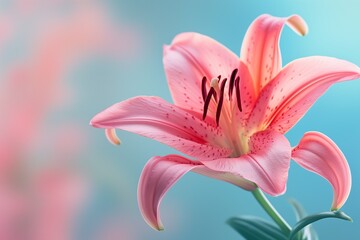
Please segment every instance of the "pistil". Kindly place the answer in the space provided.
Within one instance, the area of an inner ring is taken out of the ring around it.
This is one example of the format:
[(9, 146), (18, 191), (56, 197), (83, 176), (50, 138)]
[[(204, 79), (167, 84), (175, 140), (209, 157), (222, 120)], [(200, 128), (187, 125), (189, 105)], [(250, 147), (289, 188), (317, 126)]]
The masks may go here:
[(214, 88), (215, 91), (218, 95), (220, 91), (219, 86), (220, 79), (218, 78), (213, 78), (210, 83), (210, 87), (213, 88)]
[(216, 115), (216, 121), (218, 127), (219, 124), (220, 116), (223, 103), (224, 96), (224, 92), (226, 81), (227, 83), (227, 78), (226, 78), (222, 81), (220, 89), (220, 96), (217, 108)]

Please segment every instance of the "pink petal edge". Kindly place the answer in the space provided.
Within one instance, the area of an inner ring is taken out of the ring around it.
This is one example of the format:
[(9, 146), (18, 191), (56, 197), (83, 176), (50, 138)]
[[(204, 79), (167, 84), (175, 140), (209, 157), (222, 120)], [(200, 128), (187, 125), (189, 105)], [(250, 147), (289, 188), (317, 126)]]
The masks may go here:
[(295, 146), (292, 152), (292, 159), (304, 168), (321, 176), (327, 180), (331, 184), (334, 191), (333, 203), (331, 209), (336, 210), (340, 209), (346, 201), (350, 193), (351, 187), (351, 174), (349, 166), (345, 157), (340, 149), (330, 138), (323, 134), (318, 132), (306, 132), (296, 148)]

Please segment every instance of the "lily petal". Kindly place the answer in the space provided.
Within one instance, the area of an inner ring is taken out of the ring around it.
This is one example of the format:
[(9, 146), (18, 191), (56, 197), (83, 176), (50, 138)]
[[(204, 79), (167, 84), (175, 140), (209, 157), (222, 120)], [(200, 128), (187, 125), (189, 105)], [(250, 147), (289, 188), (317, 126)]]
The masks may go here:
[(307, 26), (304, 20), (299, 15), (294, 15), (284, 18), (275, 17), (265, 14), (258, 17), (250, 26), (244, 38), (241, 50), (241, 60), (247, 64), (253, 78), (256, 91), (258, 94), (264, 86), (275, 76), (276, 76), (282, 67), (282, 60), (279, 45), (280, 35), (285, 24), (291, 27), (296, 32), (301, 35), (305, 35), (307, 32)]
[(291, 155), (291, 149), (290, 144), (284, 136), (274, 131), (263, 131), (254, 134), (250, 139), (249, 144), (250, 149), (249, 154), (243, 155), (237, 158), (225, 158), (207, 161), (201, 161), (205, 166), (215, 171), (220, 171), (230, 173), (236, 176), (240, 176), (250, 181), (255, 183), (264, 191), (269, 194), (274, 196), (279, 195), (285, 192)]
[(189, 160), (177, 155), (170, 155), (163, 157), (154, 157), (150, 159), (143, 169), (139, 182), (138, 191), (138, 203), (142, 214), (147, 223), (156, 230), (163, 230), (163, 225), (160, 218), (159, 208), (161, 200), (170, 187), (173, 185), (186, 173), (197, 166), (195, 162)]
[[(170, 46), (164, 46), (164, 54), (163, 61), (166, 75), (171, 94), (175, 104), (176, 105), (191, 111), (197, 112), (202, 114), (204, 102), (202, 95), (202, 80), (205, 75), (207, 79), (207, 89), (209, 90), (211, 79), (220, 76), (230, 79), (230, 75), (234, 69), (239, 67), (239, 58), (232, 52), (223, 45), (207, 36), (196, 33), (182, 33), (175, 37)], [(212, 115), (217, 112), (215, 106), (210, 105), (209, 111)]]
[(332, 84), (343, 81), (355, 79), (360, 77), (360, 68), (349, 62), (334, 58), (317, 56), (298, 59), (288, 64), (262, 91), (248, 120), (249, 127), (253, 129), (257, 128), (262, 129), (268, 127), (281, 133), (287, 132), (293, 126), (294, 126), (313, 104)]
[(206, 123), (182, 109), (169, 103), (158, 97), (135, 97), (113, 105), (97, 115), (92, 119), (90, 124), (96, 127), (108, 129), (117, 128), (135, 133), (143, 136), (148, 137), (170, 146), (190, 156), (204, 158), (204, 157), (213, 159), (227, 156), (231, 153), (231, 149), (216, 147), (220, 144), (215, 145), (216, 141), (223, 142), (223, 135), (222, 130)]
[(292, 152), (292, 159), (304, 168), (321, 176), (330, 182), (334, 191), (334, 196), (332, 206), (332, 210), (336, 210), (342, 207), (349, 195), (351, 188), (351, 174), (350, 169), (345, 157), (342, 152), (334, 142), (330, 138), (319, 132), (306, 132), (297, 147), (294, 148)]
[(150, 159), (144, 168), (139, 181), (138, 192), (138, 199), (139, 207), (144, 218), (150, 226), (157, 230), (163, 230), (163, 225), (160, 218), (160, 213), (159, 209), (161, 201), (167, 191), (185, 174), (190, 171), (192, 171), (213, 178), (229, 182), (250, 191), (256, 189), (256, 185), (248, 180), (227, 173), (214, 171), (204, 166), (199, 162), (192, 161), (183, 157), (176, 155), (170, 155), (162, 157), (157, 156)]

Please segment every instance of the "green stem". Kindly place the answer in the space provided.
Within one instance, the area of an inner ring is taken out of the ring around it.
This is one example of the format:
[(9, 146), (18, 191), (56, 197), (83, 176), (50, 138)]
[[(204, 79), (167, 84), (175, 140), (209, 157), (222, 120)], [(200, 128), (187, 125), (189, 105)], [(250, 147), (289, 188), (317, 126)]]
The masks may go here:
[(289, 236), (291, 229), (290, 225), (284, 219), (277, 211), (269, 201), (264, 194), (258, 187), (256, 190), (252, 191), (252, 193), (255, 198), (262, 207), (266, 212), (275, 222), (280, 228), (285, 235), (286, 233), (286, 236)]

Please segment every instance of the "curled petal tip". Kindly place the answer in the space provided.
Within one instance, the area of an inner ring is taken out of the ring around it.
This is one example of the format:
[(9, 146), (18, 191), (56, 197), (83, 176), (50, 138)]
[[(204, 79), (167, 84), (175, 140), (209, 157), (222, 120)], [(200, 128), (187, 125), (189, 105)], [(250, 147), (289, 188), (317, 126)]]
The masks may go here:
[(298, 34), (302, 36), (305, 36), (308, 32), (308, 27), (304, 19), (298, 15), (291, 15), (287, 20), (287, 25), (294, 31)]
[(114, 128), (108, 128), (110, 129), (105, 129), (105, 134), (109, 142), (115, 145), (120, 145), (121, 143), (121, 142), (117, 135), (116, 136), (116, 132)]
[(148, 219), (144, 216), (144, 219), (150, 227), (157, 231), (163, 231), (164, 229), (164, 227), (160, 219), (156, 219), (155, 221), (150, 221), (152, 220)]
[(330, 138), (323, 134), (318, 132), (306, 132), (297, 147), (293, 149), (292, 156), (293, 160), (306, 169), (319, 175), (329, 181), (334, 191), (334, 195), (331, 210), (335, 211), (341, 208), (346, 201), (350, 193), (351, 187), (351, 182), (352, 182), (350, 169), (346, 159), (342, 152), (339, 148)]
[(163, 231), (164, 229), (164, 227), (162, 226), (154, 226), (155, 229), (159, 231)]

